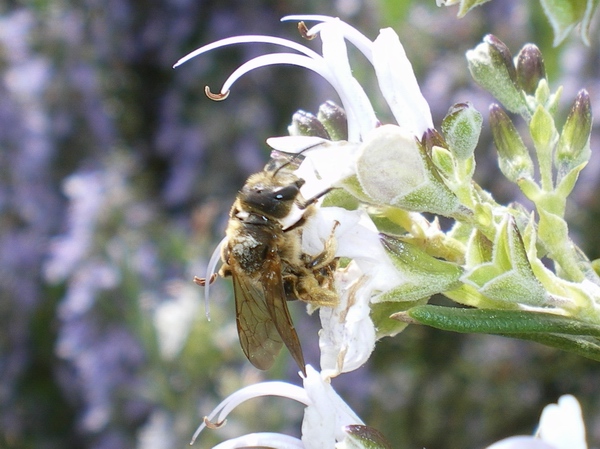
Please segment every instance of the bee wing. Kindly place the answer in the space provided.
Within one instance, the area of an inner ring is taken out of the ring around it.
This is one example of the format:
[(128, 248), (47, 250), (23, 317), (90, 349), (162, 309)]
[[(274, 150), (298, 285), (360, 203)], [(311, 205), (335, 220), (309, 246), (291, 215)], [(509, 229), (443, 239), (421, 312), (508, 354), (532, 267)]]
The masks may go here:
[(235, 261), (231, 261), (231, 266), (236, 308), (236, 319), (239, 338), (243, 351), (250, 362), (259, 369), (266, 370), (271, 367), (282, 346), (282, 340), (266, 305), (265, 295), (261, 283), (246, 275)]
[(261, 277), (267, 309), (281, 338), (302, 371), (306, 376), (305, 367), (305, 363), (302, 350), (298, 336), (296, 332), (288, 309), (281, 268), (281, 262), (278, 254), (275, 248), (271, 248), (268, 253), (264, 263)]

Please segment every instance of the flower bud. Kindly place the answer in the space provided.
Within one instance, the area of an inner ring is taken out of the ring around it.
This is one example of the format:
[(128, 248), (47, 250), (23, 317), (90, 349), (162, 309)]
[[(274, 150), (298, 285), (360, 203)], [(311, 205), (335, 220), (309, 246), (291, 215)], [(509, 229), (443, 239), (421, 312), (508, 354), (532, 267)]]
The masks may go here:
[(319, 137), (329, 140), (331, 139), (326, 129), (316, 116), (311, 113), (301, 110), (300, 110), (292, 115), (292, 122), (288, 127), (289, 136), (304, 136)]
[(530, 95), (534, 95), (540, 80), (546, 78), (546, 74), (545, 67), (542, 55), (538, 47), (533, 44), (527, 44), (522, 48), (517, 57), (517, 65), (516, 69), (517, 75), (517, 80), (520, 88)]
[(494, 141), (498, 151), (499, 159), (499, 166), (502, 172), (507, 178), (513, 182), (517, 182), (521, 178), (533, 179), (534, 169), (533, 162), (526, 147), (508, 115), (496, 104), (490, 105), (490, 123)]
[(416, 212), (428, 212), (450, 216), (464, 211), (457, 198), (443, 182), (424, 146), (418, 144), (415, 136), (395, 125), (385, 125), (373, 130), (361, 146), (357, 164), (357, 176), (362, 191), (375, 203), (397, 207)]
[(517, 76), (510, 52), (504, 43), (492, 35), (488, 35), (484, 38), (484, 42), (480, 44), (473, 50), (469, 50), (466, 54), (470, 71), (475, 81), (497, 98), (508, 110), (514, 113), (527, 114), (527, 107), (524, 96), (517, 82)]
[(458, 160), (466, 160), (472, 156), (479, 139), (482, 123), (482, 115), (469, 103), (460, 103), (452, 106), (445, 117), (442, 122), (441, 128), (449, 148)]
[(562, 131), (555, 156), (555, 162), (558, 169), (559, 178), (581, 164), (588, 161), (591, 154), (590, 145), (590, 138), (592, 122), (592, 113), (589, 95), (586, 90), (581, 90), (576, 97)]
[(320, 106), (317, 116), (319, 120), (323, 125), (331, 137), (331, 140), (335, 141), (340, 140), (348, 140), (348, 124), (345, 110), (331, 101), (327, 101)]
[(364, 425), (355, 424), (346, 426), (342, 429), (347, 435), (342, 444), (338, 444), (340, 448), (343, 447), (347, 449), (392, 449), (391, 445), (379, 431), (374, 428)]

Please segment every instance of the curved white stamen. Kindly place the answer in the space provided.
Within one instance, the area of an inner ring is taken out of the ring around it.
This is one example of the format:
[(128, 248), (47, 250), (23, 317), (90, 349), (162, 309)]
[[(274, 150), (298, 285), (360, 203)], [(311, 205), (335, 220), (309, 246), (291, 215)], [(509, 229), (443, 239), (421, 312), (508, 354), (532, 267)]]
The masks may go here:
[(212, 276), (216, 271), (216, 267), (220, 259), (222, 247), (227, 242), (227, 237), (224, 237), (219, 243), (213, 252), (209, 261), (206, 272), (205, 279), (205, 312), (207, 320), (210, 321), (209, 298), (209, 292)]
[[(313, 58), (301, 55), (289, 53), (275, 53), (259, 56), (252, 59), (236, 69), (227, 79), (220, 90), (222, 94), (228, 92), (233, 84), (242, 76), (252, 70), (269, 65), (286, 64), (299, 66), (314, 71), (328, 81), (336, 91), (347, 114), (350, 141), (359, 141), (361, 136), (375, 127), (377, 122), (375, 114), (366, 94), (356, 79), (350, 76), (346, 77), (331, 73), (332, 64), (328, 64), (324, 58), (318, 55)], [(347, 73), (350, 74), (350, 68)]]
[(296, 42), (286, 39), (271, 36), (261, 35), (242, 35), (219, 40), (201, 47), (188, 54), (177, 61), (173, 68), (177, 67), (197, 56), (215, 49), (231, 45), (246, 43), (265, 43), (277, 45), (293, 49), (312, 58), (320, 58), (320, 55), (309, 48)]
[[(345, 38), (349, 41), (371, 62), (372, 62), (372, 41), (362, 34), (357, 29), (342, 21), (339, 22)], [(282, 18), (281, 21), (317, 21), (322, 23), (310, 28), (308, 32), (310, 36), (317, 33), (322, 29), (324, 23), (339, 19), (333, 17), (320, 15), (290, 15)]]
[(317, 55), (313, 58), (301, 55), (290, 53), (274, 53), (256, 57), (248, 61), (240, 66), (230, 75), (224, 83), (221, 92), (226, 93), (238, 79), (245, 74), (255, 69), (271, 65), (283, 64), (300, 66), (316, 72), (324, 78), (339, 92), (339, 85), (329, 70), (321, 56)]
[(253, 447), (264, 447), (282, 449), (302, 449), (305, 447), (301, 440), (297, 438), (288, 435), (275, 433), (265, 433), (254, 433), (250, 434), (223, 442), (212, 448), (215, 449), (235, 449)]
[[(307, 406), (311, 403), (305, 390), (301, 387), (284, 382), (276, 381), (271, 382), (263, 382), (246, 387), (239, 390), (229, 396), (224, 400), (206, 417), (205, 421), (216, 423), (223, 423), (229, 413), (239, 405), (247, 400), (263, 396), (277, 396), (284, 397), (295, 400)], [(197, 437), (206, 426), (206, 422), (203, 422), (198, 428), (194, 434), (190, 443), (193, 444)]]

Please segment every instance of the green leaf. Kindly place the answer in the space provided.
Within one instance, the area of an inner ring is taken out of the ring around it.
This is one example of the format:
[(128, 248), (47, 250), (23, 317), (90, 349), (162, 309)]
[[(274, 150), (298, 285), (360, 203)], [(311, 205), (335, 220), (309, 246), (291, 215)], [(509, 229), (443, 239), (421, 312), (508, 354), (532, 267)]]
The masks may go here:
[(584, 323), (567, 317), (545, 313), (529, 311), (510, 310), (468, 309), (430, 305), (424, 305), (412, 308), (394, 317), (406, 322), (411, 319), (419, 323), (443, 330), (464, 333), (477, 333), (492, 334), (532, 341), (570, 352), (595, 360), (600, 361), (600, 326)]
[[(578, 0), (539, 0), (542, 6), (546, 15), (550, 22), (554, 32), (554, 46), (558, 45), (565, 39), (568, 34), (577, 24), (583, 20), (586, 15), (586, 10), (595, 3), (591, 0), (586, 1)], [(595, 6), (590, 7), (595, 8)]]
[(579, 355), (596, 361), (600, 361), (600, 340), (594, 337), (576, 336), (560, 334), (530, 334), (498, 334), (500, 335), (525, 340), (532, 341)]
[(419, 301), (393, 302), (388, 302), (372, 303), (371, 305), (370, 316), (376, 328), (376, 338), (379, 339), (387, 336), (392, 337), (403, 331), (406, 328), (408, 324), (390, 318), (390, 316), (398, 312), (406, 310), (417, 305), (425, 304), (429, 298), (425, 298)]
[(505, 310), (473, 309), (432, 305), (420, 305), (410, 309), (405, 313), (411, 318), (419, 323), (443, 330), (465, 333), (506, 334), (562, 334), (579, 336), (600, 337), (600, 326), (582, 322), (569, 317), (540, 312), (519, 310)]

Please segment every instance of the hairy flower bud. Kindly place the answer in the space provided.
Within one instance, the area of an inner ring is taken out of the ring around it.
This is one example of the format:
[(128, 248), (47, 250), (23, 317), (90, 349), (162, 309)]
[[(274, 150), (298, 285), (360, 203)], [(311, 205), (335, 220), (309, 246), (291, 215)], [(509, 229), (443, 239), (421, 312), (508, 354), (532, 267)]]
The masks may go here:
[(572, 106), (567, 119), (563, 127), (555, 156), (559, 177), (561, 177), (576, 167), (588, 160), (591, 154), (590, 145), (590, 138), (592, 122), (592, 114), (589, 93), (585, 90), (581, 90), (578, 94)]
[(448, 216), (452, 216), (462, 210), (458, 199), (443, 182), (424, 145), (418, 144), (413, 134), (393, 125), (384, 125), (374, 130), (362, 144), (357, 164), (358, 180), (362, 189), (374, 202), (417, 212), (429, 212)]
[(314, 114), (299, 109), (292, 117), (292, 122), (288, 127), (288, 131), (291, 136), (304, 136), (319, 137), (330, 140), (329, 134), (324, 126)]
[(499, 159), (499, 165), (502, 172), (509, 180), (516, 182), (522, 178), (533, 179), (534, 169), (533, 162), (526, 147), (523, 142), (514, 125), (508, 116), (498, 104), (492, 104), (490, 108), (490, 123), (494, 141), (498, 151)]
[(484, 42), (480, 44), (473, 50), (469, 50), (466, 54), (470, 71), (475, 81), (497, 98), (509, 111), (522, 114), (527, 114), (527, 107), (523, 93), (521, 91), (517, 81), (517, 73), (513, 63), (512, 56), (506, 45), (493, 35), (488, 35), (484, 37)]
[(530, 95), (534, 95), (538, 86), (539, 81), (546, 78), (546, 74), (545, 67), (542, 55), (538, 47), (533, 44), (527, 44), (522, 48), (517, 57), (516, 69), (517, 75), (517, 80), (520, 88)]
[(335, 141), (340, 140), (348, 140), (348, 123), (345, 110), (330, 100), (320, 105), (317, 117), (323, 125), (331, 137), (331, 140)]
[(458, 160), (466, 160), (472, 156), (479, 139), (482, 123), (482, 115), (468, 102), (453, 105), (442, 122), (441, 128), (450, 150)]

